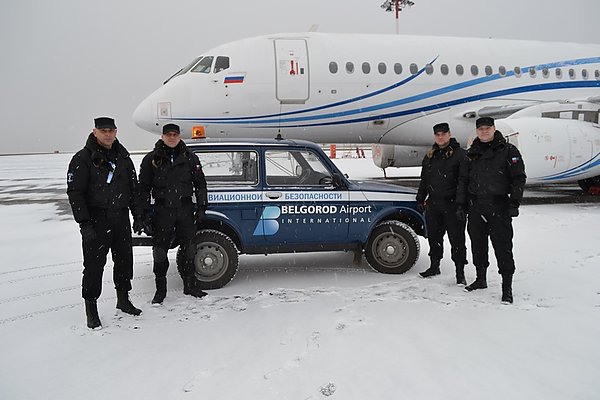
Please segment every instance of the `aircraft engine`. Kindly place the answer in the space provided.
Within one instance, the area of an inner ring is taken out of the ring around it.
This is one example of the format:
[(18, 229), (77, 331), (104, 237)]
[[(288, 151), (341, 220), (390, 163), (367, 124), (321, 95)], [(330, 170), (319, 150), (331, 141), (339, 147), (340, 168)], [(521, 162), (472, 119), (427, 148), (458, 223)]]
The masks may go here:
[(430, 146), (425, 147), (415, 146), (392, 145), (382, 144), (372, 144), (372, 155), (374, 164), (380, 168), (384, 169), (388, 167), (412, 167), (421, 166), (424, 157)]
[(518, 147), (524, 160), (527, 176), (527, 183), (557, 183), (571, 181), (577, 179), (581, 187), (586, 190), (600, 178), (600, 127), (597, 123), (578, 120), (535, 117), (496, 119), (496, 127), (509, 141)]

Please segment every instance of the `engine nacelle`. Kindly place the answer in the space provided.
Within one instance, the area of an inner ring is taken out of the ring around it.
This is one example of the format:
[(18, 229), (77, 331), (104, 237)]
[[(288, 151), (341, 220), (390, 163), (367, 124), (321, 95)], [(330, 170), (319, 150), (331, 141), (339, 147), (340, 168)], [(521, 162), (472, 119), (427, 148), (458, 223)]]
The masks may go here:
[(527, 183), (548, 183), (575, 182), (600, 175), (600, 126), (596, 123), (577, 120), (534, 117), (523, 117), (496, 120), (496, 127), (509, 141), (518, 147), (524, 160), (527, 177)]
[(372, 147), (372, 156), (374, 164), (380, 168), (395, 167), (412, 167), (421, 166), (424, 156), (431, 147), (393, 145), (379, 144), (374, 144)]

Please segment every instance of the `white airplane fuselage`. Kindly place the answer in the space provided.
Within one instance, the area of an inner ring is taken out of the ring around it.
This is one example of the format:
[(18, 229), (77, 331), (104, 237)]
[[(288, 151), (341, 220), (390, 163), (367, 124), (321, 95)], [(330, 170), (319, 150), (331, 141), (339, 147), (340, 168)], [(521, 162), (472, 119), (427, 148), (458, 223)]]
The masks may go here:
[(163, 124), (174, 123), (181, 125), (183, 137), (191, 137), (194, 130), (210, 138), (273, 137), (279, 134), (286, 138), (304, 139), (322, 143), (371, 143), (390, 146), (379, 146), (381, 167), (420, 165), (424, 151), (433, 143), (432, 126), (439, 122), (449, 122), (454, 137), (465, 147), (474, 135), (474, 120), (480, 116), (491, 116), (497, 119), (497, 128), (520, 148), (526, 164), (529, 183), (578, 181), (600, 175), (600, 129), (598, 125), (600, 94), (600, 45), (468, 38), (309, 33), (261, 36), (228, 43), (205, 52), (196, 64), (172, 78), (139, 105), (134, 114), (135, 124), (148, 131), (160, 134)]

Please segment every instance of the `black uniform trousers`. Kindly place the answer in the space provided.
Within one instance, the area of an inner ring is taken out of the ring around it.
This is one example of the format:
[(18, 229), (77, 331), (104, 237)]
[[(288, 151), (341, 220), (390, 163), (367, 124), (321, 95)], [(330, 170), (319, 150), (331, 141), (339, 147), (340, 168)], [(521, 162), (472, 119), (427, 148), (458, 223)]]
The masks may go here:
[(457, 206), (452, 202), (447, 204), (434, 204), (428, 205), (425, 215), (428, 233), (429, 255), (431, 259), (440, 260), (443, 258), (443, 248), (444, 236), (447, 231), (451, 247), (451, 257), (456, 265), (467, 265), (465, 238), (465, 229), (466, 221), (459, 221), (456, 215)]
[[(191, 198), (185, 198), (179, 207), (168, 207), (161, 204), (160, 200), (157, 200), (154, 206), (153, 225), (155, 231), (152, 240), (153, 245), (154, 263), (153, 272), (158, 277), (165, 277), (169, 266), (167, 254), (173, 240), (186, 252), (186, 258), (191, 260), (192, 256), (185, 250), (192, 250), (191, 241), (195, 235), (196, 229), (194, 218), (193, 204)], [(180, 266), (179, 272), (182, 277), (191, 275), (193, 272), (191, 263), (186, 263)]]
[(512, 249), (513, 245), (513, 233), (512, 220), (508, 215), (508, 203), (500, 203), (472, 201), (469, 207), (468, 214), (468, 232), (470, 237), (472, 250), (473, 262), (476, 268), (487, 268), (489, 265), (489, 251), (488, 238), (491, 240), (498, 266), (498, 272), (501, 274), (513, 274), (515, 270), (515, 266)]
[(82, 298), (89, 300), (94, 300), (100, 297), (102, 289), (103, 270), (107, 260), (107, 255), (110, 248), (114, 265), (113, 272), (113, 279), (116, 291), (131, 291), (131, 281), (133, 274), (133, 259), (131, 229), (129, 215), (127, 209), (117, 210), (110, 210), (98, 208), (90, 208), (89, 212), (96, 235), (96, 239), (84, 241), (82, 240), (83, 255), (84, 259), (83, 263), (84, 267), (82, 283)]

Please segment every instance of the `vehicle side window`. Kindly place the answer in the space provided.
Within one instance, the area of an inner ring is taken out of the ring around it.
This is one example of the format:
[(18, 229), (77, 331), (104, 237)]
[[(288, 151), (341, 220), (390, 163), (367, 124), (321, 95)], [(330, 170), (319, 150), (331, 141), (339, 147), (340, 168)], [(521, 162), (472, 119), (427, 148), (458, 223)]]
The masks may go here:
[(208, 152), (196, 152), (201, 162), (204, 174), (206, 178), (208, 187), (223, 186), (253, 186), (258, 184), (258, 157), (256, 152), (252, 151), (212, 151)]
[(309, 151), (303, 150), (268, 150), (265, 154), (265, 160), (267, 180), (267, 185), (272, 186), (331, 186), (332, 178), (328, 169), (322, 162), (318, 156)]
[(228, 69), (230, 65), (229, 57), (223, 56), (218, 56), (216, 59), (213, 72), (216, 73)]

